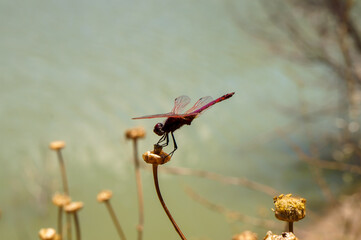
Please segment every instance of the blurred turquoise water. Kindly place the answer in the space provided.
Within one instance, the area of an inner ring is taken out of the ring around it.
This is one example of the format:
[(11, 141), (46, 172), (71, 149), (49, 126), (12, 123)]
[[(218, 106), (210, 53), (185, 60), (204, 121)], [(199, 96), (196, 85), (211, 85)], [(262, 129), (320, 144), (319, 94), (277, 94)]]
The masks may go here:
[[(316, 199), (320, 194), (304, 170), (294, 171), (298, 164), (296, 158), (286, 151), (281, 141), (270, 141), (269, 134), (275, 129), (289, 124), (293, 117), (279, 112), (277, 106), (297, 107), (302, 96), (315, 103), (333, 93), (309, 90), (307, 86), (302, 89), (289, 78), (310, 77), (309, 71), (281, 60), (271, 53), (266, 46), (252, 38), (238, 26), (229, 10), (230, 6), (241, 14), (249, 4), (235, 1), (51, 1), (11, 1), (1, 0), (0, 5), (0, 84), (1, 140), (0, 163), (0, 207), (2, 214), (0, 221), (0, 239), (36, 239), (39, 228), (56, 226), (56, 210), (50, 203), (51, 194), (61, 189), (56, 155), (47, 148), (50, 141), (60, 139), (66, 141), (67, 146), (64, 152), (73, 199), (86, 202), (80, 215), (84, 239), (116, 239), (116, 233), (105, 210), (95, 199), (99, 190), (106, 188), (114, 190), (114, 206), (129, 239), (135, 239), (138, 212), (132, 161), (132, 147), (123, 137), (126, 128), (143, 124), (149, 135), (139, 144), (141, 153), (151, 148), (159, 138), (151, 132), (157, 120), (143, 120), (133, 121), (130, 117), (166, 112), (171, 109), (175, 97), (185, 94), (195, 100), (208, 94), (215, 98), (229, 92), (237, 92), (232, 98), (215, 106), (194, 121), (190, 127), (185, 127), (175, 133), (179, 148), (169, 165), (207, 170), (231, 176), (246, 177), (271, 186), (283, 192), (294, 192)], [(272, 199), (266, 195), (239, 187), (225, 185), (192, 177), (164, 175), (160, 180), (165, 199), (184, 232), (193, 239), (230, 239), (232, 234), (249, 228), (265, 235), (266, 230), (240, 223), (233, 229), (220, 214), (212, 212), (190, 199), (183, 191), (184, 185), (191, 185), (198, 192), (210, 200), (246, 214), (255, 216), (264, 208), (272, 220)], [(142, 172), (146, 202), (145, 239), (177, 239), (176, 235), (157, 201), (150, 172)]]

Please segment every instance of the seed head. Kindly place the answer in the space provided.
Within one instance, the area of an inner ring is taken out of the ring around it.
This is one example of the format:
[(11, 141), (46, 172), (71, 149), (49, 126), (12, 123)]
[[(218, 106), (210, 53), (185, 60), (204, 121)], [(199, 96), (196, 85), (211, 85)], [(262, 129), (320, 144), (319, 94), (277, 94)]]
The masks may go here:
[(237, 234), (232, 237), (232, 240), (257, 240), (257, 234), (250, 231), (245, 231), (240, 234)]
[(57, 193), (53, 196), (52, 200), (53, 204), (60, 207), (63, 207), (71, 202), (71, 198), (68, 196), (64, 194), (61, 194)]
[(271, 231), (268, 231), (266, 237), (265, 236), (264, 240), (298, 240), (298, 238), (291, 232), (285, 232), (280, 235), (273, 234)]
[(40, 239), (45, 240), (55, 240), (56, 232), (53, 228), (42, 228), (41, 230), (40, 228), (39, 235)]
[(81, 209), (82, 209), (84, 204), (82, 203), (84, 202), (72, 202), (68, 204), (64, 207), (64, 210), (68, 213), (72, 213), (76, 212)]
[(275, 213), (276, 218), (283, 221), (292, 222), (298, 221), (304, 218), (306, 214), (306, 199), (298, 197), (292, 197), (292, 194), (289, 194), (285, 195), (281, 194), (281, 195), (274, 197), (275, 210), (273, 210)]
[(112, 196), (112, 191), (108, 190), (102, 190), (104, 191), (99, 192), (97, 196), (97, 201), (100, 202), (108, 201)]
[(63, 141), (54, 141), (49, 144), (49, 148), (53, 150), (59, 150), (65, 147), (65, 142)]
[(146, 163), (153, 164), (158, 164), (160, 165), (165, 163), (171, 160), (171, 156), (168, 155), (168, 154), (161, 150), (159, 154), (154, 153), (154, 151), (148, 151), (146, 152), (142, 155), (143, 159)]
[(128, 129), (127, 129), (125, 133), (125, 135), (127, 139), (131, 139), (144, 138), (146, 134), (145, 129), (142, 127), (136, 127)]

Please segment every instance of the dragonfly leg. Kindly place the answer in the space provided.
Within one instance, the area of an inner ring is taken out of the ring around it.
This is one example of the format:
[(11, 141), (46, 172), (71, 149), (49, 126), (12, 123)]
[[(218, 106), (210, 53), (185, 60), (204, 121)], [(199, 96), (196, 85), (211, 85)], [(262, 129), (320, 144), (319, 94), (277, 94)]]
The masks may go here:
[[(157, 145), (162, 146), (160, 147), (164, 147), (167, 146), (169, 142), (169, 138), (168, 133), (167, 133), (163, 135), (157, 143)], [(161, 144), (159, 144), (163, 142), (166, 141), (165, 143)]]
[(158, 146), (160, 143), (164, 141), (166, 136), (165, 135), (167, 134), (164, 134), (159, 140), (157, 143)]
[(174, 148), (172, 152), (168, 154), (168, 155), (172, 156), (177, 149), (178, 148), (174, 137), (173, 132), (171, 132), (172, 140), (173, 140)]

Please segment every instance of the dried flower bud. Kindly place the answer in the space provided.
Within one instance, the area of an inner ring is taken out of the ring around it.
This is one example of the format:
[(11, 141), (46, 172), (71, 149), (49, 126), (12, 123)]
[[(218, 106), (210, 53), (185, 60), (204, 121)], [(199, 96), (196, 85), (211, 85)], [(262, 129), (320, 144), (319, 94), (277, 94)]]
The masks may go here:
[(232, 237), (232, 240), (257, 240), (257, 234), (250, 231), (245, 231), (240, 234), (237, 234)]
[(63, 141), (54, 141), (49, 144), (49, 148), (53, 150), (59, 150), (65, 147), (65, 142)]
[(71, 202), (71, 198), (68, 196), (64, 194), (61, 194), (57, 193), (53, 196), (52, 200), (53, 204), (57, 206), (62, 207), (70, 203)]
[(165, 163), (171, 160), (171, 156), (168, 155), (168, 154), (161, 150), (159, 154), (154, 153), (154, 151), (149, 151), (145, 152), (142, 156), (144, 161), (150, 164), (158, 164), (160, 165)]
[(100, 202), (108, 201), (112, 196), (112, 191), (108, 190), (104, 190), (100, 192), (97, 196), (97, 201)]
[(266, 237), (265, 236), (264, 240), (298, 240), (298, 238), (291, 232), (285, 232), (281, 234), (283, 235), (278, 235), (274, 234), (270, 231), (268, 231)]
[(127, 139), (131, 139), (144, 138), (146, 133), (144, 128), (142, 127), (133, 127), (135, 128), (131, 128), (127, 130), (126, 129), (125, 135)]
[(298, 221), (304, 218), (306, 214), (306, 199), (298, 197), (292, 197), (292, 194), (290, 194), (284, 195), (282, 194), (277, 197), (274, 197), (275, 210), (274, 210), (276, 218), (283, 221), (292, 222)]
[(56, 235), (56, 231), (52, 228), (42, 228), (44, 229), (40, 229), (39, 234), (40, 239), (45, 240), (54, 240)]
[(83, 204), (84, 206), (83, 202), (72, 202), (68, 204), (64, 207), (64, 210), (68, 213), (72, 213), (77, 211), (81, 209), (82, 207), (83, 209)]

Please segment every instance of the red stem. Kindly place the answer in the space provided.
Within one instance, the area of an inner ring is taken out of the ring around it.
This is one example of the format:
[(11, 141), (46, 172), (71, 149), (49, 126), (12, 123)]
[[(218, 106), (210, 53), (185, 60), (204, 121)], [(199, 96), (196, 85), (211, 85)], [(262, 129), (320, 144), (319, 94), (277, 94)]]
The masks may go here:
[(154, 182), (157, 194), (163, 208), (167, 215), (169, 219), (172, 223), (177, 233), (178, 233), (182, 240), (186, 240), (186, 238), (176, 223), (168, 209), (162, 197), (159, 186), (158, 179), (158, 164), (153, 164), (153, 174)]

